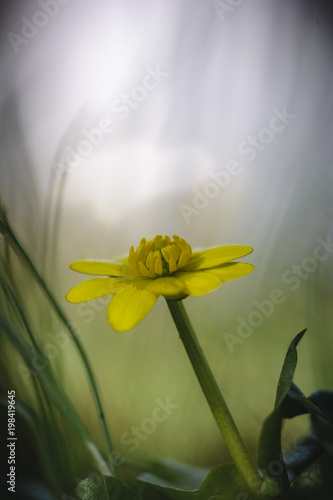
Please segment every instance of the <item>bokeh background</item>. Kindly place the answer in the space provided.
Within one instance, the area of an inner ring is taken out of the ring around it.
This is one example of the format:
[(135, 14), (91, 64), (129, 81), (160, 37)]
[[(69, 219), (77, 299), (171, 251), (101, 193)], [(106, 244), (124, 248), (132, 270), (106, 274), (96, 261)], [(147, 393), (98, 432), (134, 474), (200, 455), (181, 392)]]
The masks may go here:
[[(179, 234), (195, 248), (227, 244), (245, 244), (255, 249), (245, 260), (256, 267), (250, 276), (225, 284), (217, 293), (185, 300), (185, 305), (212, 368), (243, 435), (254, 454), (262, 421), (272, 409), (278, 377), (287, 347), (294, 336), (306, 326), (309, 330), (299, 348), (299, 360), (295, 380), (305, 394), (333, 387), (332, 356), (332, 183), (332, 113), (333, 109), (332, 20), (330, 6), (323, 2), (246, 0), (240, 1), (118, 1), (114, 0), (2, 3), (1, 54), (1, 204), (27, 251), (78, 331), (98, 380), (114, 444), (129, 462), (163, 456), (207, 468), (228, 459), (228, 454), (196, 380), (165, 303), (161, 298), (143, 322), (125, 334), (114, 333), (107, 323), (105, 299), (78, 306), (65, 303), (64, 294), (84, 277), (69, 270), (69, 263), (80, 258), (111, 258), (138, 244), (141, 238), (162, 234)], [(67, 344), (51, 362), (98, 446), (103, 450), (103, 440), (85, 375), (73, 345)], [(50, 335), (61, 335), (62, 327), (50, 316), (27, 276), (17, 266), (17, 279), (26, 300), (26, 307), (44, 343), (52, 342)], [(179, 407), (132, 451), (121, 436), (151, 416), (158, 400), (169, 400)], [(14, 387), (20, 398), (33, 406), (30, 389), (18, 371), (19, 359), (8, 344), (3, 343), (2, 390)], [(306, 418), (285, 426), (285, 443), (292, 445), (308, 426)], [(280, 290), (280, 304), (266, 305), (275, 289)], [(239, 323), (246, 324), (246, 338), (239, 336)], [(269, 311), (266, 317), (258, 308), (264, 303)], [(102, 122), (109, 132), (95, 132)], [(2, 236), (0, 243), (4, 251), (6, 237)]]

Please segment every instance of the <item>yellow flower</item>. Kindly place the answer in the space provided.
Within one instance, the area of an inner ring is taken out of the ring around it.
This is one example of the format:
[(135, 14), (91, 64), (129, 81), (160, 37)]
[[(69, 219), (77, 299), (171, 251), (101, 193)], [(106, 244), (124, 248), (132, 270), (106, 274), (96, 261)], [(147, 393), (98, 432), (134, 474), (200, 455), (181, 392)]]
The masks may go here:
[(143, 319), (153, 306), (160, 294), (168, 299), (180, 300), (190, 295), (197, 296), (208, 293), (218, 288), (223, 282), (238, 278), (251, 272), (254, 267), (250, 264), (230, 261), (244, 256), (252, 252), (252, 247), (233, 245), (223, 246), (194, 252), (184, 239), (174, 235), (172, 240), (167, 236), (158, 235), (152, 240), (147, 241), (143, 238), (135, 251), (132, 245), (128, 257), (120, 257), (115, 260), (102, 261), (98, 260), (85, 260), (77, 261), (71, 264), (71, 269), (83, 273), (108, 277), (94, 278), (77, 285), (67, 293), (66, 298), (70, 303), (78, 303), (114, 294), (109, 304), (107, 312), (108, 320), (113, 329), (119, 332), (129, 330), (135, 326)]

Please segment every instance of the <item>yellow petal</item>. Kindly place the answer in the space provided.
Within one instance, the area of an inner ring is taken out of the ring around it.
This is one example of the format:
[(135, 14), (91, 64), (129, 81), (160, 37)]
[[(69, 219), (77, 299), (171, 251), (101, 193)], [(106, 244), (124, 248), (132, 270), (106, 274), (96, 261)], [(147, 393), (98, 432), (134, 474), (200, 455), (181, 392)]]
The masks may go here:
[(192, 271), (197, 270), (208, 269), (225, 263), (230, 261), (247, 255), (253, 251), (252, 247), (237, 245), (228, 245), (200, 251), (193, 252), (192, 256), (189, 261), (187, 265), (181, 270), (186, 271)]
[(143, 319), (153, 306), (159, 296), (147, 289), (147, 283), (151, 280), (139, 280), (128, 285), (113, 296), (107, 309), (108, 321), (114, 330), (120, 332), (126, 331), (134, 327)]
[(243, 276), (252, 272), (254, 266), (250, 264), (237, 262), (238, 263), (229, 263), (213, 269), (210, 269), (209, 272), (219, 277), (223, 282), (235, 279)]
[(196, 296), (203, 295), (217, 288), (221, 285), (221, 279), (217, 276), (209, 272), (211, 271), (200, 271), (198, 272), (181, 272), (177, 273), (177, 279), (181, 281), (184, 285), (183, 293), (187, 295), (191, 295)]
[(93, 278), (82, 283), (76, 286), (69, 291), (66, 296), (67, 301), (73, 303), (77, 303), (99, 298), (116, 293), (118, 291), (127, 285), (121, 282), (120, 282), (118, 278)]
[(87, 274), (99, 275), (110, 276), (122, 276), (124, 273), (125, 267), (123, 263), (118, 261), (110, 260), (79, 260), (81, 261), (76, 261), (71, 264), (70, 268), (76, 271)]
[(171, 277), (163, 277), (152, 280), (148, 283), (146, 289), (158, 295), (162, 295), (168, 298), (176, 298), (181, 295), (184, 289), (184, 284), (178, 279), (174, 277), (170, 276)]

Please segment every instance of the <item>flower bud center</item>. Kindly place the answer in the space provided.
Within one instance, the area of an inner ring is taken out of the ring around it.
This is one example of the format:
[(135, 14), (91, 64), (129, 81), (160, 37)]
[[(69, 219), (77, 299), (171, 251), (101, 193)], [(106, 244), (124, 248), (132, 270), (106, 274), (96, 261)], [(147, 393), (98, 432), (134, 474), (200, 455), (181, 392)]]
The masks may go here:
[(168, 236), (163, 237), (159, 235), (151, 241), (147, 241), (143, 238), (137, 249), (131, 248), (128, 260), (130, 266), (138, 276), (150, 278), (156, 278), (169, 275), (174, 273), (183, 267), (187, 264), (192, 254), (191, 246), (184, 240), (175, 235), (172, 242)]

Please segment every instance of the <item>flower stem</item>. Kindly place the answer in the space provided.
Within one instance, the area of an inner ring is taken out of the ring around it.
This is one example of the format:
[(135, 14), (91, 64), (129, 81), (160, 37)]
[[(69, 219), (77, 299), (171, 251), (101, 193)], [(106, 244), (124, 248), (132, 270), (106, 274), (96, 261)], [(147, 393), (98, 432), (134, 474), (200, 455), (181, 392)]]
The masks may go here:
[(237, 468), (250, 490), (254, 491), (258, 491), (262, 482), (254, 462), (242, 438), (216, 382), (197, 339), (194, 331), (188, 317), (182, 301), (178, 301), (166, 299), (170, 311), (199, 382), (218, 426)]

